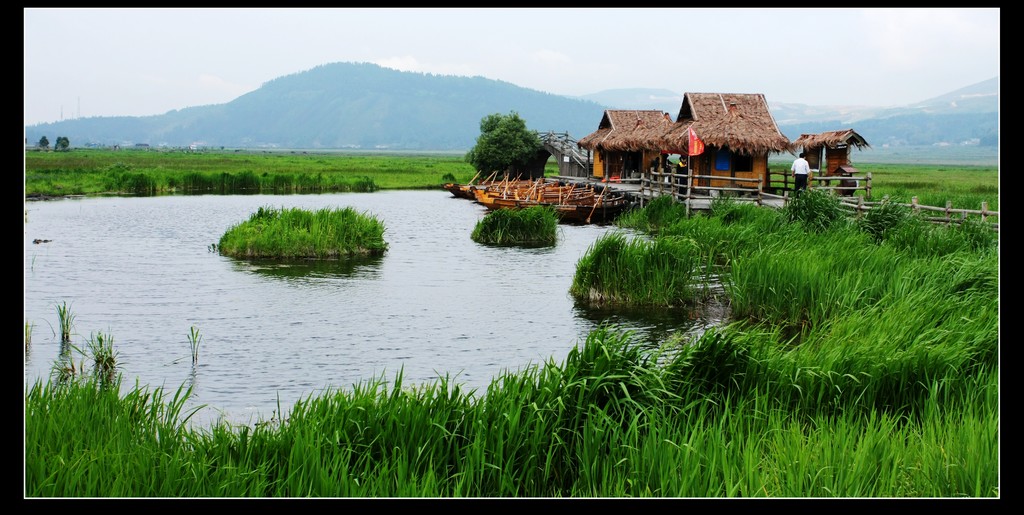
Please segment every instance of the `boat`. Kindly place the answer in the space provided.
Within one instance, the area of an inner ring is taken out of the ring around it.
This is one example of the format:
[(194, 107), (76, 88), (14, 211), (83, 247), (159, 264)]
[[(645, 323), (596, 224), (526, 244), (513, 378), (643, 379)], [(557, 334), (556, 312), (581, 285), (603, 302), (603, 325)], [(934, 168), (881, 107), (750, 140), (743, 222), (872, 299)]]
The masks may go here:
[(445, 183), (443, 186), (445, 190), (449, 191), (455, 197), (471, 200), (475, 200), (475, 196), (474, 192), (477, 186), (472, 184)]
[(622, 193), (614, 193), (606, 188), (599, 190), (591, 185), (567, 184), (539, 179), (535, 181), (512, 181), (475, 189), (475, 200), (489, 210), (506, 209), (521, 209), (534, 206), (548, 206), (553, 208), (562, 222), (580, 224), (599, 223), (609, 223), (632, 205), (631, 201)]

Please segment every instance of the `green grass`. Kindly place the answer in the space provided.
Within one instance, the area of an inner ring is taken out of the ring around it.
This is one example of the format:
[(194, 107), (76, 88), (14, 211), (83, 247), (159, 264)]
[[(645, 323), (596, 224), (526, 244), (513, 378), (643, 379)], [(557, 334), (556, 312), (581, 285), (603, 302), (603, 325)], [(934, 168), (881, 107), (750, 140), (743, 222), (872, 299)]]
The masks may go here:
[(553, 208), (548, 206), (531, 206), (523, 209), (500, 209), (488, 212), (475, 226), (470, 236), (473, 241), (483, 244), (497, 246), (511, 246), (540, 247), (553, 246), (557, 243), (558, 216)]
[(286, 260), (307, 259), (325, 260), (356, 256), (381, 256), (387, 251), (387, 245), (383, 237), (385, 225), (371, 214), (361, 213), (350, 207), (333, 209), (325, 208), (313, 211), (296, 208), (282, 208), (260, 207), (248, 220), (230, 227), (219, 240), (217, 248), (222, 255), (250, 259), (282, 259)]
[[(282, 151), (217, 151), (201, 152), (75, 149), (69, 152), (26, 152), (24, 176), (26, 196), (48, 196), (114, 194), (130, 195), (181, 194), (271, 194), (375, 191), (381, 189), (418, 189), (439, 188), (446, 182), (468, 183), (477, 173), (462, 155), (429, 153), (380, 154), (376, 153)], [(546, 175), (557, 175), (557, 164), (552, 161), (546, 167)]]

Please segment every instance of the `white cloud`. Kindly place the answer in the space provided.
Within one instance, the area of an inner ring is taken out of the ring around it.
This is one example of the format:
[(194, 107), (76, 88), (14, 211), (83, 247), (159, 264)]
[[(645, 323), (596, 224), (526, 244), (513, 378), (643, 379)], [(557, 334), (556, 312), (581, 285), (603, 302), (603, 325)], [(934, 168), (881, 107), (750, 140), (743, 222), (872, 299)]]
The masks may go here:
[(548, 49), (542, 49), (533, 52), (530, 57), (537, 63), (547, 67), (558, 67), (572, 63), (572, 59), (564, 53)]

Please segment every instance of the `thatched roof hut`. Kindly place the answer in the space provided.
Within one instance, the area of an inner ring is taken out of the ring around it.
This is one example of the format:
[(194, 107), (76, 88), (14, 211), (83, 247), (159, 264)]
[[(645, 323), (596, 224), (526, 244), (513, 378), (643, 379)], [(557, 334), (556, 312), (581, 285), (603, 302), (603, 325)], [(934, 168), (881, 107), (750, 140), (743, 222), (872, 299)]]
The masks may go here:
[(652, 149), (652, 142), (656, 141), (661, 135), (673, 125), (670, 115), (659, 110), (606, 110), (599, 125), (598, 130), (582, 138), (577, 142), (580, 147), (592, 150), (601, 149), (611, 151), (633, 152)]
[(855, 147), (859, 150), (870, 147), (865, 139), (852, 129), (842, 129), (844, 130), (829, 131), (816, 134), (803, 134), (794, 142), (794, 146), (802, 148), (812, 169), (822, 169), (825, 175), (857, 174), (856, 169), (850, 166), (850, 149)]
[(688, 128), (692, 127), (697, 136), (708, 146), (731, 149), (731, 151), (752, 155), (783, 152), (792, 152), (795, 147), (781, 131), (770, 112), (767, 102), (763, 94), (711, 93), (685, 93), (675, 124), (659, 138), (658, 143), (661, 147), (684, 153), (688, 150)]
[(842, 129), (844, 130), (829, 131), (816, 134), (803, 134), (796, 140), (792, 143), (796, 147), (801, 147), (805, 149), (824, 147), (834, 148), (846, 145), (853, 145), (859, 150), (870, 147), (866, 140), (852, 129)]

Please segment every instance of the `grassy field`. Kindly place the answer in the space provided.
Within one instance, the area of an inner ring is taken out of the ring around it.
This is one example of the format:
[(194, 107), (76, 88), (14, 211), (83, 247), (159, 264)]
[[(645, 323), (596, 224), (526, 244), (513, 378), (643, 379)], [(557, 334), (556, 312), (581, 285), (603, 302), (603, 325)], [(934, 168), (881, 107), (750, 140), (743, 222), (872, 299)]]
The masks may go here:
[[(241, 193), (309, 193), (395, 189), (439, 188), (446, 182), (465, 183), (472, 180), (477, 171), (458, 154), (420, 153), (386, 154), (370, 153), (285, 151), (210, 151), (198, 152), (138, 150), (76, 150), (69, 152), (26, 152), (25, 157), (25, 196), (51, 196), (108, 194)], [(999, 211), (999, 166), (858, 163), (859, 172), (872, 175), (872, 200), (880, 200), (887, 195), (897, 202), (909, 203), (914, 195), (924, 205), (943, 206), (950, 200), (957, 209), (980, 209), (982, 202), (987, 202), (989, 210)], [(771, 169), (788, 169), (789, 162), (772, 161)], [(549, 162), (545, 175), (557, 175), (557, 164)]]
[(371, 191), (377, 189), (413, 189), (438, 187), (445, 182), (469, 182), (476, 172), (460, 155), (418, 154), (384, 155), (376, 154), (288, 152), (217, 152), (76, 150), (71, 152), (27, 152), (25, 159), (25, 195), (53, 196), (93, 194), (242, 193), (311, 193), (345, 191)]

